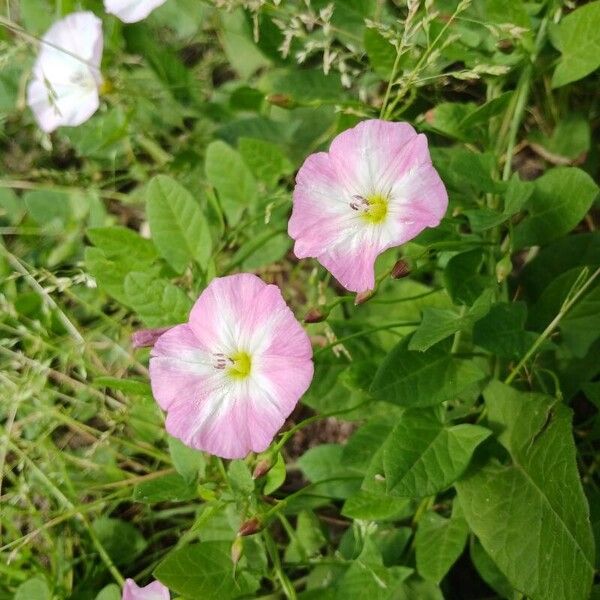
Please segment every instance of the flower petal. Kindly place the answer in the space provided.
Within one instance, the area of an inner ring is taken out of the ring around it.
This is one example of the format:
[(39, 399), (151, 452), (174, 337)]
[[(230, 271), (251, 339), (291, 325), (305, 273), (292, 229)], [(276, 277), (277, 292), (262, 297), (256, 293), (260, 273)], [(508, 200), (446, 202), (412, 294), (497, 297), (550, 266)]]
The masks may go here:
[(99, 68), (101, 60), (103, 42), (101, 21), (92, 12), (75, 12), (55, 23), (46, 33), (42, 39), (42, 44), (33, 69), (33, 76), (28, 86), (27, 100), (41, 129), (49, 133), (61, 125), (77, 126), (89, 119), (99, 107), (98, 88), (102, 80)]
[(162, 409), (167, 410), (176, 399), (184, 397), (197, 398), (201, 395), (201, 391), (207, 387), (207, 381), (214, 372), (210, 357), (187, 324), (173, 327), (160, 336), (152, 349), (149, 368), (153, 395)]
[(388, 171), (389, 164), (406, 145), (412, 139), (417, 135), (413, 127), (407, 123), (395, 123), (374, 119), (363, 121), (353, 128), (338, 135), (331, 144), (329, 154), (339, 177), (345, 184), (352, 194), (359, 194), (364, 195), (381, 191), (378, 187), (382, 175)]
[(166, 2), (166, 0), (104, 0), (104, 5), (107, 12), (115, 15), (122, 21), (126, 23), (133, 23), (144, 19), (154, 10)]
[(133, 579), (126, 579), (124, 585), (122, 592), (122, 600), (170, 600), (170, 593), (167, 587), (157, 580), (144, 587), (139, 587)]

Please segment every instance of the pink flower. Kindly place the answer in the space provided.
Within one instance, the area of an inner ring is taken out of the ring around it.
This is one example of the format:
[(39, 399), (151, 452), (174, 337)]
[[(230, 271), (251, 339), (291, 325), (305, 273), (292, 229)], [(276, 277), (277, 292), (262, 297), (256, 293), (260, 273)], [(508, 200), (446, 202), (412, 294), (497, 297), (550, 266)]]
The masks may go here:
[(337, 136), (331, 144), (329, 151), (316, 153), (308, 157), (298, 172), (293, 197), (293, 209), (288, 228), (289, 235), (295, 240), (294, 252), (298, 258), (314, 257), (334, 275), (343, 286), (352, 291), (362, 292), (374, 288), (374, 264), (377, 256), (387, 249), (404, 243), (418, 235), (424, 228), (437, 226), (446, 211), (448, 199), (444, 185), (432, 165), (425, 135), (419, 134), (407, 123), (392, 123), (379, 120), (367, 120)]
[(166, 2), (166, 0), (104, 0), (105, 10), (109, 13), (116, 15), (122, 22), (129, 23), (137, 22), (146, 18), (152, 11)]
[(133, 579), (126, 579), (122, 593), (122, 600), (170, 600), (170, 594), (168, 588), (158, 581), (154, 581), (148, 585), (142, 588), (137, 586)]
[(33, 76), (27, 88), (27, 101), (41, 129), (46, 132), (51, 132), (61, 125), (74, 126), (80, 125), (91, 117), (99, 107), (99, 88), (102, 82), (100, 67), (103, 46), (102, 23), (92, 12), (75, 12), (54, 23), (42, 38), (41, 48), (33, 68)]
[(167, 411), (166, 430), (189, 446), (226, 458), (242, 458), (251, 451), (260, 452), (266, 449), (309, 385), (313, 375), (312, 352), (308, 337), (289, 309), (276, 286), (267, 284), (251, 273), (215, 278), (202, 293), (192, 309), (188, 323), (174, 327), (159, 337), (151, 353), (150, 376), (153, 393), (160, 407)]

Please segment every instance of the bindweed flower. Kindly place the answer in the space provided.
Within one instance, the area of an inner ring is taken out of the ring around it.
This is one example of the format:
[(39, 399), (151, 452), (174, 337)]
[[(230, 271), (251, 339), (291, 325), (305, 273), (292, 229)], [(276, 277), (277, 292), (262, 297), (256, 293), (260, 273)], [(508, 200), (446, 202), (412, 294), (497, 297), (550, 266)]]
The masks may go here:
[(104, 7), (107, 12), (116, 16), (122, 21), (126, 23), (133, 23), (144, 19), (154, 10), (166, 2), (166, 0), (104, 0)]
[(100, 67), (103, 45), (102, 22), (92, 12), (75, 12), (56, 22), (43, 36), (40, 51), (33, 68), (33, 76), (27, 88), (27, 101), (41, 129), (49, 134), (61, 125), (77, 126), (89, 119), (99, 107), (99, 88), (102, 82)]
[(126, 579), (125, 582), (122, 593), (122, 600), (170, 600), (170, 593), (167, 587), (158, 581), (154, 581), (145, 587), (141, 588), (135, 583), (133, 579)]
[(310, 155), (299, 170), (293, 195), (293, 209), (288, 228), (289, 235), (295, 240), (294, 252), (298, 258), (314, 257), (329, 270), (344, 287), (353, 292), (363, 292), (374, 288), (374, 264), (377, 256), (387, 249), (407, 242), (427, 227), (437, 226), (446, 211), (448, 199), (445, 188), (437, 172), (432, 166), (425, 135), (419, 134), (407, 123), (392, 123), (379, 120), (367, 120), (337, 136), (331, 144), (329, 151)]
[(225, 458), (242, 458), (251, 451), (260, 452), (264, 451), (310, 384), (313, 372), (311, 344), (308, 337), (289, 309), (276, 286), (267, 284), (253, 274), (238, 274), (213, 280), (199, 297), (191, 311), (188, 323), (173, 327), (157, 340), (151, 353), (150, 375), (153, 394), (161, 408), (167, 411), (166, 430), (189, 446)]

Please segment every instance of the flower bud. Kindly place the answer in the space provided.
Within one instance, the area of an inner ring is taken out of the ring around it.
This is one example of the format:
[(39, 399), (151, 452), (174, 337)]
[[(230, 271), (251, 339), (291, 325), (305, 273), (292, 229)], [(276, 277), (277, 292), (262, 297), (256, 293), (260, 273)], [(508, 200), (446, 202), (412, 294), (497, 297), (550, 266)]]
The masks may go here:
[(258, 479), (264, 476), (269, 472), (273, 465), (273, 461), (269, 458), (264, 458), (257, 463), (254, 469), (252, 476), (253, 479)]
[(410, 268), (408, 264), (404, 259), (399, 259), (395, 264), (391, 272), (391, 277), (394, 279), (399, 279), (408, 276), (410, 273)]
[(304, 318), (304, 323), (318, 323), (324, 321), (328, 315), (328, 311), (324, 313), (319, 308), (314, 307), (309, 309)]
[(131, 337), (131, 341), (133, 348), (152, 347), (160, 336), (172, 327), (161, 327), (163, 328), (144, 329), (133, 332)]
[(502, 283), (506, 278), (512, 271), (513, 267), (511, 259), (510, 254), (506, 254), (497, 262), (495, 271), (496, 277), (498, 283)]
[(254, 534), (261, 530), (261, 523), (257, 516), (252, 518), (242, 523), (238, 531), (238, 536), (246, 536)]
[(271, 104), (283, 108), (288, 109), (295, 108), (296, 104), (292, 97), (286, 94), (278, 93), (270, 95), (266, 97), (267, 102)]
[(376, 290), (369, 290), (361, 292), (360, 292), (356, 294), (354, 305), (359, 305), (364, 303), (370, 299), (374, 294)]
[(234, 567), (236, 566), (240, 559), (243, 553), (243, 542), (241, 537), (237, 537), (233, 541), (230, 552), (230, 556)]

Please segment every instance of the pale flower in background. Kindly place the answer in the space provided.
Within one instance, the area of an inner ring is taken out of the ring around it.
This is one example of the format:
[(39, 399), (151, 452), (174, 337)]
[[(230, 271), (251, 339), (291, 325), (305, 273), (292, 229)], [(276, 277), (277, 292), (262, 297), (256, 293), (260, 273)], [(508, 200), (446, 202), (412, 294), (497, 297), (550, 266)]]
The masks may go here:
[(48, 133), (63, 125), (70, 126), (77, 126), (89, 119), (99, 107), (99, 88), (102, 82), (100, 67), (103, 45), (102, 22), (92, 12), (75, 12), (54, 23), (42, 38), (40, 51), (33, 68), (33, 76), (27, 88), (27, 101), (41, 129)]
[(122, 21), (126, 23), (132, 23), (140, 21), (144, 19), (154, 10), (166, 2), (166, 0), (104, 0), (104, 7), (107, 12), (116, 16)]
[(158, 338), (151, 353), (150, 376), (153, 395), (162, 409), (167, 411), (166, 431), (189, 446), (227, 459), (242, 458), (250, 452), (262, 452), (267, 448), (310, 384), (313, 375), (312, 352), (310, 340), (285, 302), (278, 287), (267, 284), (253, 274), (239, 274), (214, 279), (202, 293), (191, 311), (188, 323), (172, 327)]
[(126, 579), (122, 593), (122, 600), (170, 600), (170, 593), (167, 587), (157, 580), (144, 587), (140, 587), (135, 583), (133, 579)]
[(380, 120), (367, 120), (337, 136), (333, 141), (328, 152), (315, 153), (308, 157), (298, 172), (293, 197), (293, 209), (288, 228), (289, 235), (295, 240), (294, 252), (298, 258), (315, 257), (348, 291), (363, 292), (373, 289), (375, 284), (374, 265), (377, 256), (389, 248), (403, 244), (416, 236), (425, 228), (437, 226), (446, 211), (448, 199), (446, 190), (437, 172), (432, 165), (425, 135), (419, 134), (408, 123), (393, 123)]

